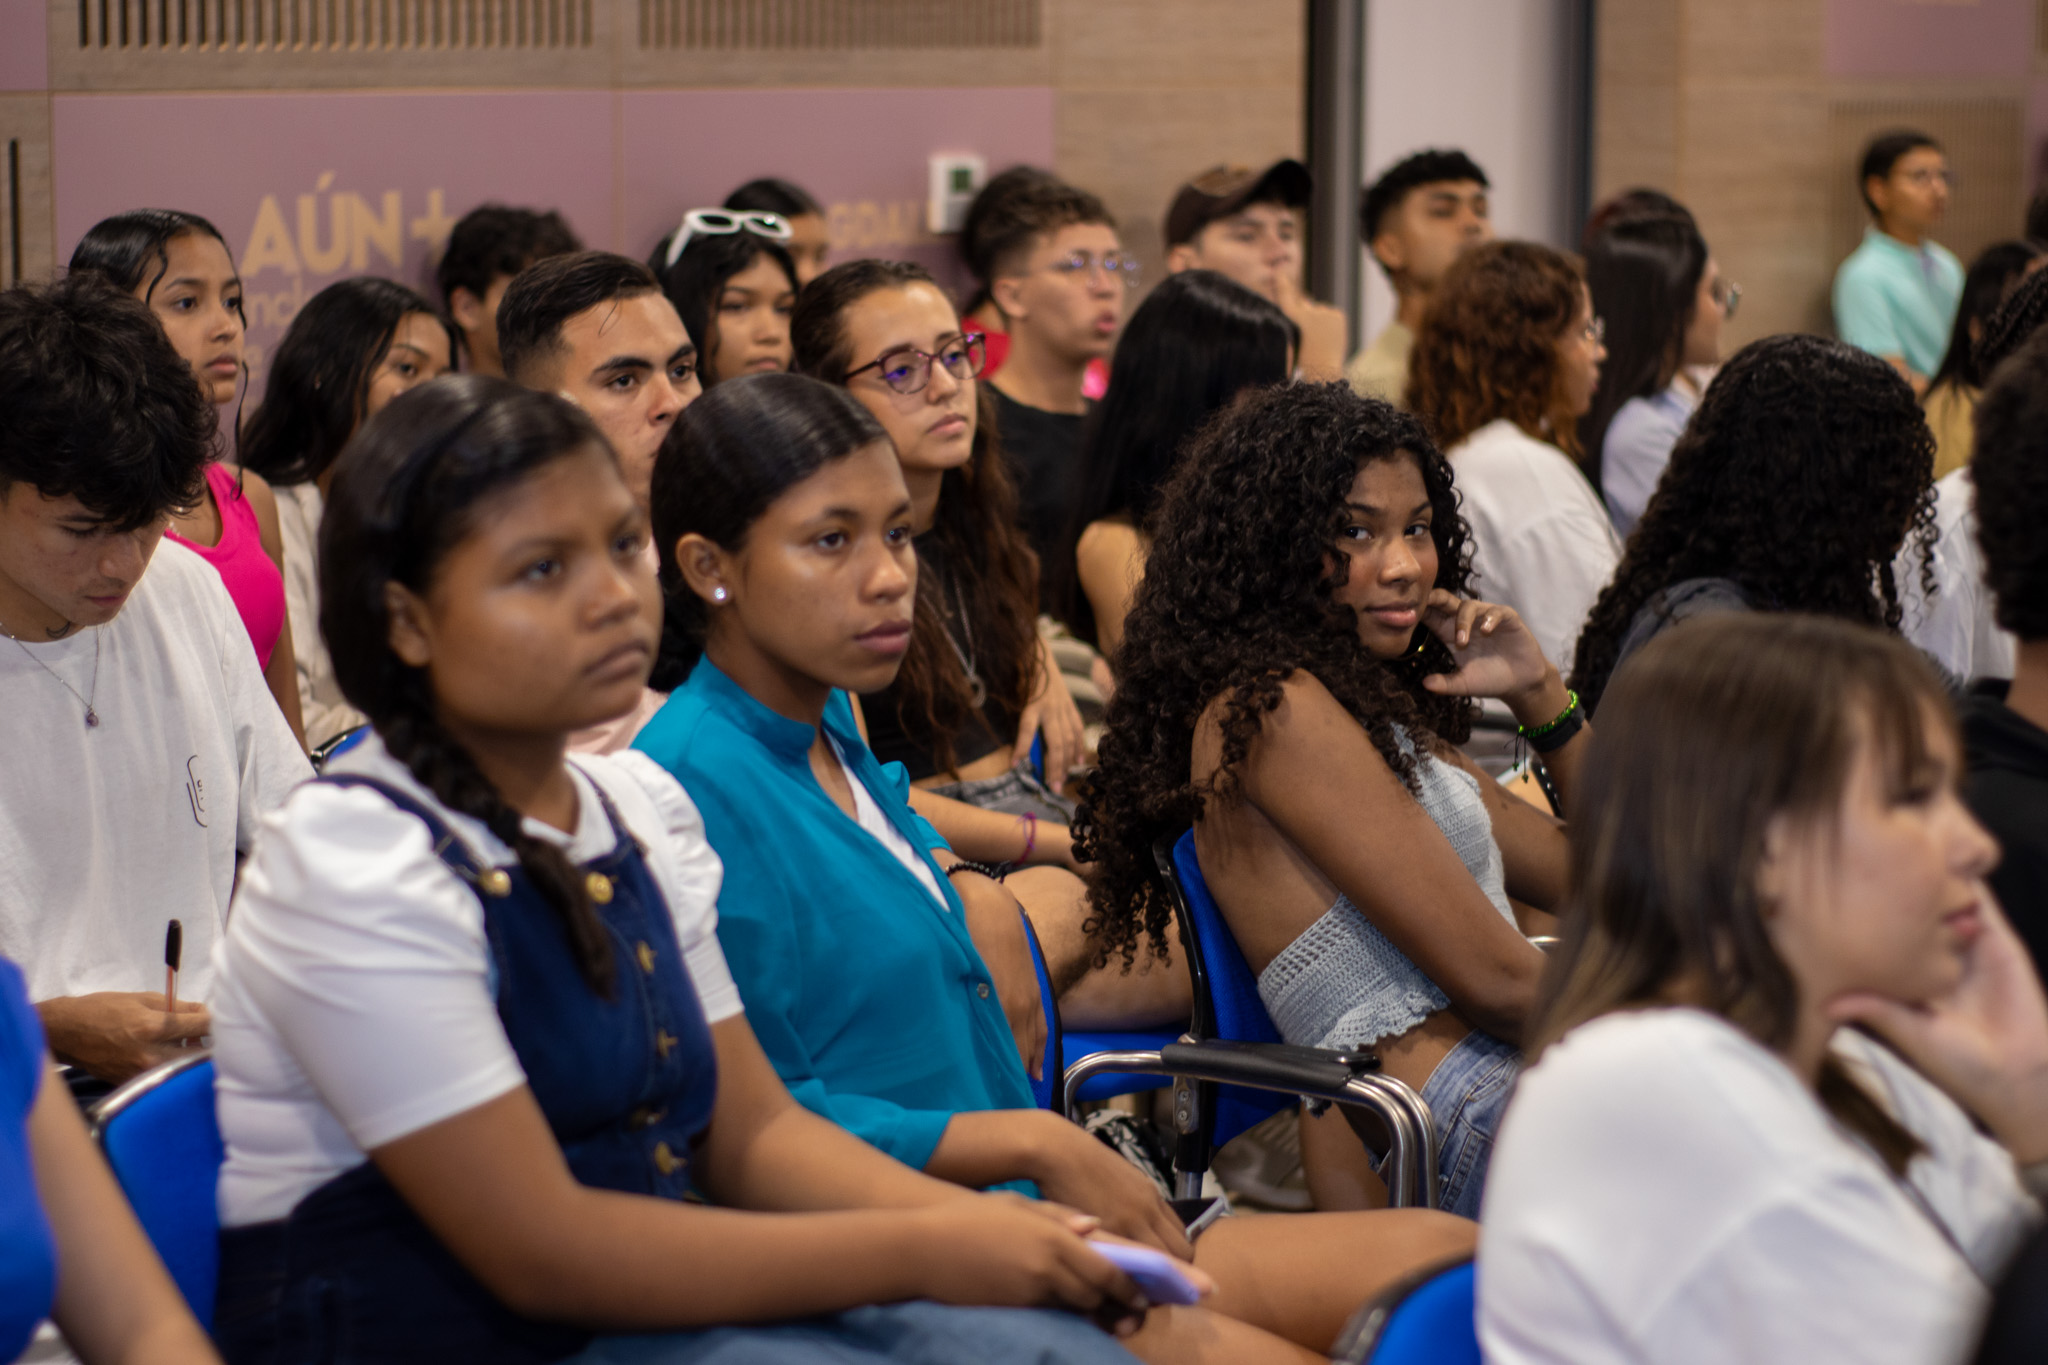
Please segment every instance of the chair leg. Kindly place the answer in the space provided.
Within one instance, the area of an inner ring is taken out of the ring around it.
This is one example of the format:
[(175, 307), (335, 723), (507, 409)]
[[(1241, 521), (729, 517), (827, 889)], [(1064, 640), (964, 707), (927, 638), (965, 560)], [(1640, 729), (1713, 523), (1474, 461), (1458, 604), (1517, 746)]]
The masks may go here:
[(1175, 1193), (1178, 1198), (1199, 1198), (1213, 1154), (1213, 1127), (1218, 1087), (1212, 1082), (1176, 1078), (1173, 1095), (1175, 1128), (1177, 1133), (1175, 1155)]

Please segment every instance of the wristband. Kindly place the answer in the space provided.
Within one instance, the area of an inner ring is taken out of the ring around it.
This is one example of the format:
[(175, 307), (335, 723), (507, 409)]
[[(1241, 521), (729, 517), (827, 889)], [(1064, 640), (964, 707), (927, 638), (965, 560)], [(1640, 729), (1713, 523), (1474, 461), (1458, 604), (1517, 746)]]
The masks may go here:
[(1015, 862), (1019, 865), (1028, 864), (1035, 849), (1038, 824), (1038, 817), (1033, 813), (1028, 812), (1018, 817), (1025, 823), (1026, 835), (1024, 849)]
[(1568, 690), (1568, 704), (1559, 715), (1546, 724), (1535, 727), (1517, 726), (1517, 733), (1539, 754), (1551, 753), (1564, 746), (1583, 728), (1585, 722), (1583, 710), (1576, 692)]

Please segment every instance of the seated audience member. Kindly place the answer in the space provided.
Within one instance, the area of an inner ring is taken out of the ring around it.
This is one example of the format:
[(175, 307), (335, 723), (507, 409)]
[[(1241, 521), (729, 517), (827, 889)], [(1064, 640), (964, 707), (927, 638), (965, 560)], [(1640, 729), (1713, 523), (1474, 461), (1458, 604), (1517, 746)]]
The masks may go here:
[(1936, 443), (1935, 478), (1937, 482), (1968, 465), (1973, 447), (1972, 411), (1990, 370), (1975, 356), (1987, 322), (2023, 278), (2037, 269), (2045, 247), (2028, 241), (2007, 241), (1988, 246), (1969, 267), (1948, 345), (1939, 367), (1931, 376), (1922, 404)]
[[(240, 399), (246, 326), (239, 275), (223, 238), (208, 220), (179, 211), (146, 209), (117, 215), (95, 224), (77, 244), (68, 267), (72, 272), (94, 270), (148, 305), (218, 411)], [(294, 732), (304, 738), (282, 569), (284, 554), (276, 499), (266, 479), (216, 460), (206, 466), (204, 496), (190, 508), (174, 510), (167, 535), (195, 551), (218, 571), (245, 624), (268, 687)], [(230, 432), (240, 415), (229, 417)]]
[[(1111, 1230), (1196, 1261), (1217, 1279), (1212, 1316), (1152, 1323), (1126, 1343), (1146, 1360), (1298, 1361), (1327, 1350), (1346, 1316), (1376, 1288), (1469, 1242), (1470, 1226), (1431, 1212), (1225, 1220), (1189, 1247), (1179, 1222), (1145, 1175), (1080, 1127), (1033, 1105), (1019, 1043), (1005, 1023), (1006, 980), (993, 966), (1023, 939), (1017, 904), (983, 866), (960, 862), (904, 800), (904, 784), (860, 743), (846, 695), (886, 683), (904, 655), (918, 565), (909, 542), (913, 502), (881, 426), (840, 392), (805, 380), (756, 378), (714, 392), (682, 418), (656, 475), (656, 533), (689, 635), (704, 651), (684, 685), (638, 743), (689, 787), (726, 872), (719, 894), (719, 932), (750, 1021), (770, 1060), (802, 1102), (926, 1174), (971, 1186), (1030, 1180), (1046, 1197), (1101, 1216)], [(1038, 995), (1027, 960), (1018, 983), (1035, 1010)], [(978, 945), (997, 940), (997, 959), (985, 959)], [(830, 898), (815, 894), (823, 879), (840, 889)], [(1027, 1041), (1034, 1067), (1043, 1037)]]
[(1580, 248), (1582, 254), (1587, 253), (1612, 224), (1624, 218), (1643, 216), (1675, 216), (1690, 222), (1694, 221), (1690, 210), (1678, 200), (1661, 191), (1646, 187), (1634, 187), (1614, 195), (1594, 208), (1582, 228)]
[(737, 212), (760, 212), (778, 215), (789, 225), (790, 236), (786, 244), (800, 289), (825, 270), (830, 237), (824, 209), (806, 190), (790, 181), (773, 177), (752, 180), (730, 193), (722, 207)]
[(514, 277), (539, 260), (583, 250), (582, 244), (560, 214), (487, 203), (465, 214), (456, 224), (436, 268), (436, 280), (445, 308), (459, 338), (462, 368), (467, 372), (504, 377), (505, 369), (498, 347), (497, 316), (503, 296)]
[[(974, 372), (981, 340), (965, 334), (951, 303), (922, 266), (862, 260), (834, 268), (803, 294), (793, 321), (798, 370), (846, 389), (874, 416), (890, 439), (912, 502), (919, 585), (911, 640), (894, 678), (859, 701), (866, 742), (881, 764), (902, 763), (912, 784), (908, 800), (958, 855), (992, 864), (1051, 864), (1018, 869), (1006, 882), (1033, 920), (1063, 1007), (1074, 1027), (1134, 1027), (1186, 1020), (1192, 999), (1185, 972), (1089, 974), (1095, 954), (1068, 826), (1074, 808), (1063, 778), (1085, 758), (1080, 718), (1035, 624), (1036, 562), (1015, 526), (1015, 494), (984, 421)], [(1029, 767), (1034, 737), (1044, 736), (1042, 780)]]
[(319, 527), (333, 462), (359, 426), (402, 392), (450, 370), (455, 332), (424, 297), (393, 281), (360, 276), (338, 282), (320, 291), (299, 310), (270, 360), (263, 401), (241, 438), (243, 463), (270, 482), (276, 491), (285, 556), (283, 566), (306, 742), (317, 747), (362, 724), (364, 719), (342, 696), (320, 627), (321, 588), (316, 574)]
[(1478, 1269), (1478, 1328), (1486, 1360), (1504, 1365), (1829, 1360), (1871, 1365), (1938, 1365), (1968, 1351), (1998, 1271), (2040, 1215), (2015, 1166), (2037, 1182), (2048, 1154), (2048, 1008), (2020, 945), (1983, 885), (1998, 850), (1959, 799), (1962, 752), (1940, 679), (1909, 645), (1871, 628), (1828, 618), (1725, 616), (1689, 623), (1652, 643), (1611, 690), (1583, 766), (1570, 835), (1573, 894), (1523, 1073), (1494, 1152)]
[(787, 249), (792, 229), (778, 214), (704, 209), (690, 211), (675, 231), (660, 240), (648, 262), (698, 350), (700, 380), (704, 389), (742, 374), (788, 370), (791, 356), (789, 319), (799, 285), (795, 265)]
[(1300, 335), (1296, 358), (1300, 376), (1315, 383), (1342, 377), (1348, 322), (1341, 310), (1311, 298), (1303, 290), (1303, 216), (1312, 203), (1313, 183), (1305, 165), (1289, 158), (1260, 171), (1240, 166), (1216, 166), (1182, 185), (1164, 218), (1168, 271), (1212, 270), (1271, 300), (1295, 323)]
[[(617, 457), (629, 489), (643, 509), (647, 507), (655, 457), (677, 414), (700, 394), (698, 354), (674, 308), (647, 267), (617, 254), (593, 251), (555, 257), (523, 273), (506, 292), (500, 314), (500, 343), (508, 374), (516, 383), (566, 398), (591, 416)], [(666, 693), (644, 687), (638, 705), (618, 718), (572, 735), (571, 752), (609, 753), (625, 747), (660, 706)]]
[[(989, 292), (997, 262), (1031, 235), (1031, 228), (1018, 222), (1009, 209), (1010, 200), (1062, 183), (1053, 173), (1021, 163), (992, 177), (979, 189), (968, 209), (955, 242), (961, 262), (976, 285), (961, 313), (963, 324), (970, 334), (979, 333), (985, 337), (986, 357), (982, 378), (992, 378), (1006, 359), (1009, 341), (1006, 323)], [(1100, 391), (1087, 395), (1099, 399)]]
[[(345, 690), (376, 730), (274, 816), (244, 876), (225, 948), (216, 1032), (223, 1140), (221, 1289), (214, 1330), (230, 1362), (313, 1359), (544, 1361), (576, 1355), (599, 1333), (674, 1331), (661, 1338), (602, 1337), (582, 1360), (618, 1362), (1129, 1359), (1106, 1337), (1072, 1316), (857, 1306), (913, 1299), (1092, 1307), (1135, 1291), (1077, 1236), (1094, 1221), (962, 1191), (903, 1169), (794, 1105), (755, 1043), (714, 933), (722, 871), (689, 795), (643, 756), (564, 758), (568, 734), (623, 709), (643, 685), (659, 631), (659, 591), (644, 555), (646, 522), (598, 429), (569, 403), (481, 376), (426, 385), (373, 420), (340, 461), (321, 542), (327, 631)], [(691, 1189), (738, 1210), (774, 1210), (773, 1217), (685, 1203)]]
[(1885, 359), (1907, 378), (1917, 396), (1924, 393), (1943, 357), (1964, 287), (1965, 272), (1957, 257), (1930, 237), (1945, 215), (1950, 189), (1948, 164), (1940, 145), (1926, 134), (1911, 130), (1896, 130), (1879, 135), (1866, 148), (1859, 171), (1858, 189), (1873, 221), (1865, 229), (1861, 245), (1837, 268), (1832, 289), (1832, 309), (1839, 339)]
[(217, 1365), (218, 1358), (155, 1253), (88, 1136), (82, 1118), (52, 1065), (19, 968), (0, 958), (0, 1362), (23, 1356), (43, 1319), (54, 1318), (68, 1345), (86, 1365), (144, 1360), (172, 1365)]
[(1612, 676), (1649, 640), (1682, 619), (1723, 611), (1808, 612), (1897, 630), (1902, 614), (1893, 558), (1907, 548), (1915, 575), (1923, 572), (1934, 537), (1934, 500), (1929, 481), (1933, 444), (1908, 387), (1865, 353), (1815, 336), (1786, 334), (1749, 344), (1719, 372), (1672, 454), (1670, 465), (1577, 642), (1571, 684), (1589, 711), (1597, 711)]
[(1461, 150), (1431, 150), (1414, 153), (1383, 172), (1361, 195), (1360, 238), (1387, 277), (1397, 299), (1396, 317), (1346, 366), (1345, 377), (1362, 396), (1379, 399), (1399, 407), (1404, 406), (1414, 340), (1429, 303), (1453, 261), (1469, 248), (1493, 239), (1488, 196), (1489, 183), (1484, 171)]
[[(122, 1081), (208, 1032), (212, 947), (226, 915), (238, 860), (253, 842), (259, 817), (311, 772), (301, 749), (266, 689), (241, 620), (217, 573), (192, 550), (163, 538), (172, 510), (196, 501), (215, 447), (215, 411), (149, 309), (93, 272), (81, 272), (45, 289), (0, 292), (0, 596), (0, 838), (0, 953), (21, 966), (55, 1055), (104, 1081)], [(175, 1011), (163, 997), (166, 921), (183, 923), (184, 967)]]
[(1700, 375), (1719, 366), (1721, 324), (1733, 315), (1740, 289), (1725, 280), (1689, 214), (1623, 217), (1614, 221), (1594, 242), (1585, 257), (1589, 291), (1596, 314), (1604, 320), (1607, 357), (1591, 407), (1577, 427), (1586, 469), (1601, 493), (1618, 535), (1626, 540), (1640, 518), (1705, 387)]
[(1160, 495), (1184, 448), (1206, 421), (1248, 389), (1285, 383), (1294, 371), (1300, 330), (1275, 304), (1211, 270), (1177, 273), (1153, 290), (1128, 323), (1115, 351), (1117, 382), (1095, 414), (1086, 440), (1076, 501), (1052, 558), (1048, 607), (1079, 638), (1097, 646), (1112, 663), (1149, 548)]
[(1983, 681), (1960, 705), (1970, 773), (1964, 787), (1971, 807), (2001, 843), (2003, 856), (1990, 882), (2044, 975), (2048, 975), (2048, 548), (2042, 533), (2048, 500), (2048, 333), (2038, 333), (1998, 370), (1977, 406), (1977, 453), (1968, 473), (1975, 485), (1976, 537), (1982, 552), (1985, 584), (1995, 601), (1997, 623), (2019, 637), (2012, 679)]
[(1003, 198), (982, 228), (990, 256), (988, 293), (1004, 320), (1009, 339), (1005, 364), (989, 384), (1001, 446), (1020, 493), (1020, 524), (1039, 559), (1042, 588), (1048, 559), (1062, 528), (1078, 474), (1084, 420), (1090, 406), (1084, 383), (1090, 362), (1109, 355), (1122, 322), (1125, 298), (1138, 277), (1137, 261), (1122, 250), (1114, 221), (1096, 196), (1054, 179), (1021, 186)]
[(1471, 1216), (1478, 1208), (1491, 1135), (1511, 1086), (1544, 955), (1524, 937), (1508, 898), (1545, 910), (1564, 894), (1563, 837), (1556, 823), (1479, 772), (1455, 748), (1469, 737), (1472, 696), (1499, 696), (1524, 726), (1569, 802), (1584, 718), (1515, 611), (1467, 597), (1467, 536), (1452, 470), (1415, 419), (1333, 383), (1254, 391), (1201, 433), (1165, 491), (1146, 574), (1129, 615), (1098, 763), (1075, 826), (1079, 853), (1097, 864), (1090, 891), (1108, 954), (1160, 953), (1173, 918), (1150, 863), (1153, 843), (1193, 826), (1204, 874), (1285, 1040), (1309, 1046), (1377, 1048), (1384, 1071), (1421, 1092), (1438, 1126), (1442, 1207)]
[(1423, 321), (1412, 359), (1408, 404), (1443, 446), (1457, 475), (1462, 511), (1469, 524), (1476, 590), (1516, 610), (1549, 659), (1567, 659), (1594, 600), (1620, 560), (1621, 546), (1605, 507), (1577, 463), (1576, 421), (1587, 412), (1599, 381), (1604, 331), (1579, 268), (1570, 257), (1532, 242), (1495, 242), (1476, 247), (1453, 264)]

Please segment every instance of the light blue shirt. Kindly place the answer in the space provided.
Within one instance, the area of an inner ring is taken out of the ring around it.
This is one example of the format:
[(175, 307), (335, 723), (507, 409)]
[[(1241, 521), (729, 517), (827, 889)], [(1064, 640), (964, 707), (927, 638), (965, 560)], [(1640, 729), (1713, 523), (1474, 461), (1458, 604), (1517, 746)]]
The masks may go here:
[(1929, 377), (1939, 368), (1945, 354), (1964, 285), (1964, 267), (1953, 253), (1929, 239), (1916, 249), (1872, 227), (1866, 229), (1862, 243), (1840, 266), (1834, 280), (1832, 302), (1838, 336), (1843, 342), (1880, 356), (1903, 356), (1911, 370)]
[(1625, 540), (1631, 534), (1660, 481), (1674, 447), (1698, 403), (1688, 385), (1677, 380), (1656, 394), (1628, 399), (1617, 411), (1604, 434), (1601, 455), (1601, 481), (1603, 497), (1617, 533)]
[(924, 1168), (954, 1112), (1033, 1108), (1030, 1085), (992, 980), (968, 932), (960, 899), (928, 851), (945, 842), (907, 803), (908, 779), (901, 764), (880, 765), (860, 738), (846, 694), (833, 692), (823, 722), (848, 771), (930, 867), (945, 899), (943, 910), (919, 878), (825, 794), (809, 767), (815, 729), (765, 707), (705, 658), (637, 737), (634, 745), (675, 775), (695, 802), (724, 868), (717, 931), (756, 1038), (797, 1101), (914, 1168)]

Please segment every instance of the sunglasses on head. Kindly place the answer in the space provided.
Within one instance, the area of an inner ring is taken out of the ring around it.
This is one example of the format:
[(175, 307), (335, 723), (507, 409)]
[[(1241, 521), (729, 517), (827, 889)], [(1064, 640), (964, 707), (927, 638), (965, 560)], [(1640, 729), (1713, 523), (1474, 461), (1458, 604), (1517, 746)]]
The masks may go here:
[(778, 214), (759, 211), (737, 211), (722, 209), (694, 209), (686, 212), (672, 237), (665, 259), (665, 267), (673, 267), (692, 237), (732, 234), (744, 230), (780, 242), (787, 242), (792, 235), (788, 221)]

